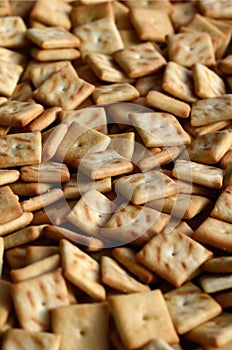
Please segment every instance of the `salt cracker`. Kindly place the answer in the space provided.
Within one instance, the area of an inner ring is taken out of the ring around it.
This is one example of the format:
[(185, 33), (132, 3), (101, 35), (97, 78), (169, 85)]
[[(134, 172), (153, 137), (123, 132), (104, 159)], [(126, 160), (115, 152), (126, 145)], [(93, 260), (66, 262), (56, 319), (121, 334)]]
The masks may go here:
[(2, 96), (10, 97), (13, 93), (19, 80), (21, 73), (22, 75), (23, 70), (22, 66), (12, 63), (0, 60), (0, 67), (1, 81), (0, 79), (1, 85), (0, 92)]
[(96, 104), (103, 104), (119, 102), (128, 101), (132, 100), (138, 97), (139, 97), (139, 93), (133, 85), (128, 83), (113, 83), (115, 84), (105, 85), (101, 85), (95, 88), (92, 95), (93, 99)]
[(215, 218), (221, 220), (228, 222), (232, 224), (232, 218), (231, 214), (232, 214), (231, 210), (232, 206), (232, 185), (226, 185), (216, 201), (216, 202), (210, 214), (210, 216)]
[(187, 333), (186, 338), (189, 340), (199, 343), (204, 346), (222, 347), (228, 343), (232, 340), (232, 332), (231, 334), (232, 325), (231, 323), (232, 317), (231, 313), (224, 312), (216, 317), (198, 326), (194, 329)]
[(196, 63), (201, 63), (207, 66), (214, 66), (216, 62), (214, 52), (212, 41), (210, 35), (207, 33), (191, 32), (186, 33), (182, 33), (167, 35), (167, 40), (168, 52), (170, 60), (175, 62), (186, 67), (190, 67)]
[(0, 317), (0, 325), (1, 327), (6, 323), (9, 316), (12, 311), (12, 304), (10, 292), (10, 288), (12, 283), (2, 279), (0, 281), (0, 312), (1, 310)]
[(67, 219), (80, 229), (86, 232), (90, 235), (96, 236), (98, 237), (100, 229), (108, 220), (111, 214), (114, 209), (114, 203), (110, 201), (107, 197), (98, 191), (94, 189), (90, 189), (88, 192), (84, 193), (75, 206), (73, 207), (71, 212), (66, 215)]
[(10, 169), (12, 170), (6, 170), (2, 169), (4, 170), (0, 170), (0, 186), (12, 183), (18, 180), (20, 174), (18, 170)]
[(92, 179), (97, 180), (119, 175), (130, 173), (133, 169), (133, 164), (128, 160), (124, 158), (114, 150), (106, 150), (104, 151), (91, 153), (86, 155), (83, 160), (80, 164), (80, 170)]
[(189, 136), (184, 130), (176, 118), (172, 114), (159, 112), (155, 112), (151, 113), (132, 113), (129, 115), (129, 119), (132, 125), (136, 128), (146, 147), (153, 147), (176, 146), (182, 146), (183, 144), (187, 144), (191, 141)]
[(95, 21), (99, 19), (107, 17), (114, 18), (114, 13), (113, 8), (111, 2), (104, 3), (97, 3), (95, 2), (84, 7), (83, 4), (81, 4), (72, 8), (70, 15), (71, 20), (73, 29), (74, 28)]
[(30, 55), (35, 59), (42, 62), (53, 61), (71, 60), (70, 61), (80, 58), (80, 52), (77, 50), (73, 48), (44, 49), (40, 49), (36, 47), (32, 47), (30, 51)]
[(109, 17), (105, 17), (82, 25), (74, 28), (73, 33), (80, 39), (80, 44), (79, 48), (82, 56), (83, 57), (88, 53), (92, 52), (96, 52), (106, 54), (111, 54), (116, 51), (124, 48), (124, 45), (118, 29), (113, 19)]
[(5, 333), (2, 345), (2, 349), (6, 350), (10, 348), (17, 350), (23, 347), (27, 350), (30, 350), (33, 345), (35, 350), (45, 350), (49, 348), (56, 350), (58, 350), (60, 345), (60, 335), (53, 334), (46, 332), (37, 332), (13, 328), (15, 329), (10, 329)]
[(169, 61), (166, 66), (163, 77), (162, 88), (163, 90), (171, 95), (184, 101), (192, 103), (198, 99), (195, 93), (194, 86), (192, 71), (185, 67), (175, 62)]
[(109, 82), (133, 82), (133, 79), (128, 78), (128, 77), (115, 63), (112, 57), (113, 56), (103, 54), (101, 53), (88, 53), (85, 57), (85, 61), (88, 65), (91, 68), (98, 78), (104, 81)]
[(140, 262), (176, 287), (181, 286), (197, 268), (207, 260), (212, 257), (212, 252), (208, 250), (202, 245), (196, 242), (191, 238), (182, 233), (177, 231), (174, 231), (169, 234), (160, 234), (152, 238), (139, 252), (136, 257)]
[(11, 293), (14, 306), (16, 311), (20, 326), (26, 330), (33, 331), (43, 331), (50, 330), (51, 326), (51, 319), (50, 310), (56, 307), (69, 305), (67, 287), (60, 268), (59, 268), (54, 271), (17, 283), (11, 285)]
[(150, 290), (149, 286), (146, 285), (139, 282), (121, 267), (115, 260), (110, 257), (106, 256), (102, 256), (101, 261), (101, 278), (103, 283), (108, 286), (120, 292), (128, 294), (131, 293), (141, 292), (145, 292)]
[(206, 164), (214, 164), (218, 163), (227, 151), (228, 151), (232, 144), (232, 130), (224, 130), (220, 131), (217, 131), (213, 133), (209, 133), (196, 137), (187, 148), (188, 154), (191, 161), (199, 162)]
[(76, 246), (64, 239), (60, 241), (61, 262), (63, 270), (64, 276), (72, 283), (82, 290), (92, 298), (97, 301), (105, 301), (105, 290), (100, 280), (100, 266), (98, 262), (93, 259), (87, 254), (85, 253)]
[(133, 349), (141, 347), (147, 344), (147, 343), (155, 338), (161, 338), (169, 343), (173, 343), (178, 342), (178, 337), (175, 330), (169, 313), (162, 294), (158, 288), (152, 291), (139, 293), (134, 293), (127, 295), (116, 295), (108, 297), (109, 303), (117, 329), (123, 344), (126, 348)]
[(169, 219), (169, 215), (162, 213), (150, 208), (141, 206), (135, 206), (131, 204), (124, 205), (120, 206), (112, 215), (105, 225), (101, 231), (101, 235), (108, 238), (112, 239), (113, 242), (132, 242), (137, 245), (140, 246), (146, 243), (150, 239), (154, 236), (158, 234), (163, 230)]
[[(51, 107), (55, 106), (59, 106), (63, 109), (74, 109), (84, 101), (88, 97), (91, 95), (95, 88), (92, 84), (90, 84), (83, 80), (78, 77), (75, 71), (70, 65), (52, 74), (52, 75), (42, 83), (41, 83), (37, 89), (33, 91), (32, 96), (42, 102)], [(61, 95), (60, 94), (61, 89), (65, 90), (65, 94)]]
[(57, 26), (57, 22), (62, 27), (68, 30), (72, 29), (71, 28), (71, 25), (70, 14), (72, 7), (67, 3), (66, 2), (54, 1), (47, 3), (42, 2), (44, 1), (38, 1), (34, 6), (31, 12), (30, 13), (30, 18), (32, 18), (48, 26)]
[(232, 251), (232, 242), (231, 238), (229, 234), (231, 232), (232, 226), (231, 224), (214, 218), (208, 217), (207, 219), (203, 221), (199, 227), (194, 231), (192, 237), (196, 240), (204, 244), (206, 244), (210, 246), (230, 252)]
[(191, 126), (200, 126), (205, 125), (219, 121), (224, 120), (231, 120), (231, 112), (230, 114), (232, 103), (232, 94), (227, 94), (217, 97), (208, 99), (204, 99), (197, 101), (192, 105), (191, 114)]
[(0, 218), (1, 224), (4, 224), (18, 218), (19, 217), (23, 214), (23, 211), (21, 205), (20, 205), (18, 196), (16, 196), (8, 185), (6, 185), (0, 187)]
[(26, 199), (22, 202), (21, 203), (22, 209), (27, 212), (32, 212), (40, 209), (53, 203), (57, 201), (63, 197), (63, 192), (62, 190), (58, 188), (56, 188), (49, 190), (49, 191), (38, 196), (32, 198)]
[(146, 268), (136, 260), (135, 256), (136, 252), (133, 248), (127, 247), (117, 247), (112, 250), (112, 256), (122, 265), (142, 282), (145, 284), (151, 284), (157, 281), (157, 276)]
[(68, 48), (72, 48), (79, 47), (80, 43), (79, 39), (74, 35), (68, 31), (64, 28), (57, 26), (52, 26), (54, 27), (38, 28), (29, 28), (26, 33), (27, 37), (34, 43), (42, 49)]
[(182, 179), (186, 181), (191, 181), (194, 183), (208, 187), (217, 189), (222, 187), (223, 181), (223, 173), (222, 169), (216, 167), (211, 165), (207, 165), (181, 159), (175, 161), (175, 165), (172, 171), (172, 175), (177, 178)]
[(41, 236), (41, 230), (39, 226), (27, 226), (8, 235), (4, 236), (4, 247), (6, 250), (15, 247), (31, 242), (37, 239)]
[(222, 78), (212, 70), (200, 63), (195, 63), (192, 68), (194, 83), (194, 88), (197, 96), (204, 99), (207, 98), (211, 98), (219, 96), (226, 94), (226, 86)]
[(152, 200), (160, 198), (164, 198), (174, 194), (176, 194), (177, 190), (175, 182), (172, 179), (161, 172), (157, 171), (149, 171), (144, 173), (138, 173), (121, 177), (120, 179), (116, 180), (114, 184), (116, 189), (125, 197), (131, 202), (136, 205), (140, 205)]
[[(65, 350), (73, 349), (78, 343), (78, 348), (81, 350), (87, 349), (92, 350), (98, 349), (107, 350), (109, 349), (109, 342), (108, 338), (109, 328), (109, 312), (107, 303), (84, 303), (77, 305), (72, 305), (52, 310), (52, 329), (55, 334), (61, 335), (61, 342), (60, 349)], [(101, 320), (100, 322), (96, 322), (96, 320)], [(66, 321), (64, 325), (64, 320)]]
[(154, 73), (159, 70), (166, 65), (166, 61), (164, 57), (154, 47), (151, 42), (146, 42), (137, 45), (131, 46), (121, 50), (116, 51), (113, 56), (116, 61), (119, 65), (127, 74), (131, 78), (136, 78), (144, 76), (150, 74)]
[(199, 278), (199, 283), (202, 289), (207, 293), (214, 293), (218, 292), (232, 288), (232, 274), (226, 274), (222, 275), (214, 274), (205, 274)]
[(21, 17), (16, 15), (17, 16), (11, 16), (1, 17), (0, 20), (0, 30), (2, 34), (0, 41), (0, 45), (1, 47), (10, 48), (20, 48), (25, 46), (28, 42), (26, 38), (26, 34), (27, 28), (24, 22), (24, 21)]
[(62, 163), (51, 162), (47, 162), (45, 163), (41, 163), (38, 165), (25, 166), (20, 168), (20, 179), (26, 182), (31, 182), (35, 183), (39, 182), (44, 183), (61, 183), (66, 182), (70, 180), (70, 177), (69, 170), (66, 164)]
[[(166, 302), (173, 321), (179, 335), (186, 333), (190, 331), (199, 325), (215, 317), (221, 313), (222, 309), (220, 305), (209, 295), (203, 292), (201, 289), (191, 282), (187, 282), (182, 286), (178, 288), (164, 294), (164, 298)], [(194, 317), (192, 316), (194, 311)]]
[(204, 263), (202, 267), (203, 271), (205, 271), (209, 273), (232, 273), (232, 257), (230, 256), (219, 256), (221, 257), (216, 257), (211, 259)]
[(4, 236), (8, 234), (18, 230), (26, 226), (31, 222), (33, 218), (33, 214), (28, 212), (29, 213), (24, 212), (21, 216), (4, 224), (0, 224), (0, 236)]
[[(166, 35), (173, 34), (174, 30), (169, 16), (166, 10), (164, 9), (139, 8), (138, 8), (132, 8), (130, 11), (130, 18), (133, 25), (138, 35), (141, 40), (149, 40), (157, 42), (165, 42), (166, 38)], [(144, 18), (146, 18), (146, 23), (144, 26)]]
[(161, 92), (162, 88), (163, 76), (164, 71), (158, 71), (157, 73), (146, 76), (136, 79), (135, 85), (136, 89), (140, 92), (140, 96), (146, 96), (151, 90), (155, 90), (156, 91)]

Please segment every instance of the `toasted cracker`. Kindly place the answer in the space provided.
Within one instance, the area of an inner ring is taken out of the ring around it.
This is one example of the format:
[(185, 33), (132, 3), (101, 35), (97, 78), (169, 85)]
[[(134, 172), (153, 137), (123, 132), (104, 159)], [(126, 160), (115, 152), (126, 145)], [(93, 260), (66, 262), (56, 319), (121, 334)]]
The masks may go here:
[[(147, 344), (147, 343), (155, 338), (161, 338), (170, 343), (178, 342), (178, 338), (165, 303), (164, 299), (160, 290), (157, 289), (149, 292), (137, 293), (133, 293), (129, 295), (117, 295), (109, 297), (109, 302), (116, 325), (118, 331), (124, 346), (130, 349), (138, 348)], [(132, 313), (134, 317), (131, 317)], [(162, 313), (162, 319), (160, 316)]]
[(231, 164), (232, 160), (232, 151), (230, 148), (224, 155), (221, 159), (220, 162), (220, 167), (224, 169), (225, 169)]
[(60, 241), (61, 260), (63, 271), (65, 276), (68, 280), (93, 298), (94, 300), (101, 301), (105, 300), (105, 290), (100, 281), (100, 266), (95, 260), (68, 241), (64, 239)]
[(40, 209), (53, 203), (57, 201), (63, 197), (63, 192), (62, 190), (58, 188), (53, 188), (55, 189), (47, 190), (49, 191), (38, 196), (29, 199), (25, 199), (22, 203), (21, 201), (21, 205), (24, 211), (28, 212), (32, 212)]
[(0, 30), (2, 34), (0, 41), (0, 45), (1, 47), (10, 48), (19, 48), (24, 47), (27, 43), (26, 34), (27, 28), (25, 24), (23, 19), (19, 16), (15, 15), (17, 16), (11, 16), (1, 17), (0, 20)]
[[(61, 334), (61, 346), (63, 350), (67, 350), (73, 348), (78, 344), (79, 349), (82, 350), (87, 349), (92, 350), (96, 349), (109, 350), (109, 344), (108, 336), (109, 328), (109, 312), (107, 303), (92, 303), (90, 304), (85, 303), (77, 305), (72, 305), (65, 307), (57, 308), (52, 311), (52, 329), (55, 334)], [(101, 320), (100, 322), (96, 322), (96, 320)], [(64, 320), (66, 321), (64, 325)]]
[(212, 211), (211, 210), (210, 216), (215, 218), (221, 220), (228, 222), (232, 224), (231, 207), (232, 209), (232, 183), (231, 185), (227, 184), (229, 185), (226, 185), (222, 192), (216, 201)]
[(39, 182), (44, 183), (57, 183), (55, 182), (61, 183), (69, 181), (70, 177), (69, 171), (68, 167), (64, 164), (53, 162), (48, 162), (44, 163), (41, 163), (38, 165), (25, 166), (20, 168), (20, 179), (26, 182), (31, 182), (35, 183)]
[(204, 269), (202, 270), (210, 273), (232, 273), (232, 257), (230, 256), (219, 256), (221, 257), (216, 257), (211, 259), (204, 263), (202, 267), (200, 268)]
[(0, 236), (4, 236), (8, 234), (18, 230), (26, 226), (31, 222), (33, 218), (33, 214), (28, 212), (29, 213), (24, 212), (22, 215), (15, 219), (4, 224), (1, 224), (0, 227)]
[(9, 222), (20, 217), (23, 213), (23, 211), (21, 206), (19, 202), (18, 196), (16, 196), (8, 185), (6, 185), (0, 187), (0, 218), (1, 224), (4, 224)]
[[(69, 304), (67, 288), (60, 268), (59, 268), (54, 271), (11, 285), (11, 293), (14, 305), (20, 325), (23, 329), (34, 331), (43, 331), (50, 330), (51, 325), (50, 310), (56, 307), (67, 305)], [(22, 299), (25, 301), (22, 303)]]
[(44, 49), (40, 49), (36, 47), (32, 47), (30, 51), (30, 55), (35, 59), (42, 62), (53, 61), (58, 61), (69, 60), (71, 61), (79, 58), (81, 53), (77, 50), (73, 48), (66, 48)]
[[(164, 293), (164, 297), (173, 320), (175, 326), (179, 334), (183, 334), (193, 329), (199, 325), (213, 318), (220, 314), (222, 310), (220, 306), (212, 297), (205, 293), (198, 287), (191, 282), (187, 282), (186, 284), (165, 294)], [(192, 316), (194, 311), (194, 317)]]
[(106, 2), (108, 3), (102, 2), (104, 3), (93, 3), (86, 6), (83, 6), (83, 4), (80, 4), (72, 8), (70, 15), (73, 29), (74, 28), (102, 18), (108, 17), (113, 18), (113, 8), (111, 2)]
[(196, 242), (191, 238), (177, 231), (174, 231), (169, 234), (160, 234), (152, 238), (140, 251), (136, 256), (139, 261), (147, 267), (159, 275), (173, 285), (177, 287), (181, 286), (197, 268), (212, 256), (212, 252), (208, 250), (200, 244)]
[(28, 226), (24, 228), (23, 228), (20, 230), (14, 232), (6, 236), (4, 236), (4, 247), (5, 249), (9, 249), (15, 247), (31, 242), (39, 238), (41, 234), (41, 230), (39, 226)]
[(146, 42), (137, 45), (131, 46), (121, 50), (118, 50), (113, 56), (116, 61), (119, 65), (127, 74), (131, 78), (136, 78), (144, 76), (148, 74), (154, 73), (166, 65), (166, 61), (162, 55), (155, 49), (151, 42)]
[(26, 258), (26, 247), (14, 247), (16, 248), (7, 249), (9, 250), (5, 251), (5, 260), (9, 266), (9, 267), (13, 269), (14, 267), (15, 269), (20, 268), (26, 266), (27, 263)]
[(224, 291), (226, 292), (218, 293), (215, 295), (215, 299), (224, 309), (229, 308), (232, 306), (232, 298), (231, 300), (232, 292), (230, 291)]
[(0, 186), (12, 183), (18, 180), (20, 174), (18, 170), (12, 169), (10, 170), (0, 170)]
[(232, 54), (228, 55), (226, 57), (219, 61), (218, 66), (219, 70), (223, 73), (228, 74), (232, 74)]
[(59, 107), (50, 107), (52, 108), (47, 108), (44, 112), (30, 123), (27, 126), (27, 130), (34, 132), (35, 131), (41, 131), (45, 129), (50, 126), (55, 121), (56, 121), (58, 114), (61, 110), (61, 108)]
[(133, 85), (128, 83), (114, 83), (116, 84), (104, 85), (103, 85), (96, 87), (94, 91), (92, 96), (95, 103), (98, 104), (103, 104), (119, 102), (128, 101), (135, 99), (135, 98), (139, 97), (139, 93)]

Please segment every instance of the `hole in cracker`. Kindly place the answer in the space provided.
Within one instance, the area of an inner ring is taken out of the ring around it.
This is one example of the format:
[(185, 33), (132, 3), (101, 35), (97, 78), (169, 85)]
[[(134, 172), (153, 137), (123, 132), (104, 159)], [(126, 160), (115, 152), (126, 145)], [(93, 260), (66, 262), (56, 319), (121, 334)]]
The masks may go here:
[(80, 334), (81, 336), (85, 336), (86, 335), (86, 331), (84, 330), (80, 330)]
[(143, 321), (148, 321), (150, 319), (149, 315), (144, 315), (143, 317)]

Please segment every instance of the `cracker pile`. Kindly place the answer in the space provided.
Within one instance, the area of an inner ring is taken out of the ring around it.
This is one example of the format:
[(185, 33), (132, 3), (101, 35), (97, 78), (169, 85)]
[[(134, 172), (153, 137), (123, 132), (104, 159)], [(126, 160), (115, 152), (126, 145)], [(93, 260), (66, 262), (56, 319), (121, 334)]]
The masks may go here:
[(232, 0), (200, 0), (196, 1), (90, 0), (15, 1), (1, 0), (0, 5), (0, 283), (0, 341), (2, 350), (110, 350), (231, 350), (232, 346), (232, 43)]

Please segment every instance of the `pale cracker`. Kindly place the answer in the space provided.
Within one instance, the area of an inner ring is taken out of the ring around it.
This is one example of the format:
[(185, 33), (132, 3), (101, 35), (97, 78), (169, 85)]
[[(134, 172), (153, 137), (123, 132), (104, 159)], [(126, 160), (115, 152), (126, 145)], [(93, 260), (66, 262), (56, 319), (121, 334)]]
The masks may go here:
[(40, 209), (53, 203), (57, 201), (63, 197), (63, 192), (62, 190), (58, 188), (53, 188), (55, 189), (52, 189), (47, 192), (35, 197), (29, 199), (25, 199), (22, 203), (21, 201), (21, 205), (24, 211), (28, 212), (32, 212)]
[(0, 91), (1, 95), (8, 97), (10, 97), (13, 93), (19, 80), (21, 73), (22, 75), (23, 70), (22, 66), (12, 63), (0, 60), (0, 67), (1, 81), (0, 79), (1, 86)]
[(232, 288), (232, 275), (231, 273), (229, 274), (220, 274), (222, 275), (214, 274), (205, 274), (200, 277), (199, 280), (198, 280), (201, 287), (205, 292), (209, 294), (218, 292)]
[(178, 287), (188, 280), (189, 276), (202, 264), (207, 260), (212, 257), (212, 252), (208, 250), (202, 245), (193, 240), (193, 239), (182, 233), (177, 231), (166, 234), (160, 234), (152, 238), (139, 252), (136, 257), (140, 262), (176, 287)]
[(126, 294), (140, 292), (145, 292), (150, 290), (149, 286), (139, 282), (121, 267), (115, 260), (110, 257), (106, 256), (102, 256), (101, 261), (101, 279), (104, 284), (117, 291)]
[(32, 47), (30, 51), (30, 55), (35, 59), (42, 62), (53, 61), (71, 60), (70, 61), (80, 58), (80, 52), (77, 50), (73, 48), (67, 48), (47, 49), (40, 49), (36, 47)]
[(80, 48), (81, 56), (84, 57), (87, 53), (92, 52), (96, 52), (106, 54), (111, 54), (116, 51), (125, 48), (123, 43), (118, 29), (113, 19), (109, 17), (106, 17), (87, 23), (81, 26), (77, 27), (73, 29), (73, 33), (79, 38), (80, 42)]
[(11, 221), (4, 224), (0, 224), (0, 236), (4, 236), (8, 234), (18, 230), (26, 226), (31, 222), (33, 218), (33, 214), (28, 212), (29, 213), (24, 212), (22, 215), (15, 219)]
[(127, 83), (113, 83), (115, 84), (97, 86), (93, 92), (92, 96), (94, 101), (97, 105), (100, 104), (114, 103), (117, 102), (129, 101), (139, 97), (139, 93), (135, 87), (131, 84)]
[(206, 16), (212, 17), (215, 18), (229, 18), (229, 20), (232, 16), (232, 6), (230, 1), (226, 1), (222, 3), (219, 2), (215, 0), (200, 0), (199, 3), (200, 9), (202, 13)]
[(66, 164), (62, 163), (51, 162), (47, 162), (45, 163), (41, 163), (38, 165), (25, 166), (20, 168), (20, 178), (22, 181), (29, 182), (38, 183), (36, 182), (47, 183), (61, 183), (66, 182), (70, 180), (70, 177), (69, 170)]
[(109, 143), (108, 149), (113, 149), (126, 159), (131, 160), (133, 155), (134, 149), (134, 144), (135, 136), (134, 132), (125, 132), (127, 133), (115, 134), (111, 134), (109, 135), (111, 140), (110, 145)]
[(0, 282), (0, 325), (1, 327), (6, 323), (9, 316), (12, 311), (12, 304), (10, 292), (10, 288), (11, 284), (10, 282), (3, 279), (1, 279)]
[(166, 61), (164, 57), (155, 49), (154, 45), (150, 42), (147, 42), (132, 46), (131, 46), (121, 50), (116, 51), (113, 56), (116, 61), (119, 65), (127, 74), (131, 78), (136, 78), (144, 76), (149, 74), (154, 73), (159, 70), (166, 65)]
[(5, 61), (14, 64), (24, 67), (25, 67), (27, 60), (26, 56), (23, 54), (19, 52), (5, 48), (1, 47), (0, 50), (0, 60), (3, 61)]
[(8, 0), (2, 0), (0, 6), (0, 15), (3, 16), (7, 16), (11, 15), (11, 9), (10, 4)]
[(181, 125), (178, 121), (172, 114), (159, 112), (154, 112), (152, 113), (133, 113), (129, 114), (129, 119), (132, 125), (136, 128), (146, 147), (153, 147), (176, 146), (182, 146), (183, 144), (187, 144), (191, 141), (190, 137), (184, 130)]
[(162, 89), (171, 95), (182, 100), (186, 101), (191, 103), (197, 100), (197, 96), (195, 95), (192, 71), (185, 67), (175, 62), (169, 61), (166, 66), (163, 78)]
[(175, 330), (169, 313), (162, 294), (160, 290), (157, 289), (149, 292), (135, 293), (127, 295), (118, 295), (110, 296), (108, 300), (116, 325), (118, 331), (123, 344), (126, 348), (133, 349), (146, 345), (147, 343), (155, 338), (161, 338), (169, 343), (173, 343), (178, 342), (178, 337)]
[(2, 349), (6, 350), (11, 348), (17, 350), (21, 349), (22, 347), (26, 350), (31, 350), (33, 346), (33, 350), (44, 350), (49, 349), (58, 350), (60, 345), (60, 335), (53, 334), (46, 332), (38, 332), (25, 330), (21, 329), (13, 328), (7, 331), (4, 335), (4, 338), (2, 344)]
[(26, 34), (28, 39), (34, 43), (42, 49), (68, 48), (72, 48), (79, 47), (80, 43), (79, 39), (74, 35), (70, 32), (63, 28), (58, 26), (52, 26), (54, 27), (38, 28), (28, 28)]
[(68, 295), (66, 284), (62, 274), (61, 267), (51, 272), (17, 283), (11, 285), (11, 293), (18, 320), (21, 327), (26, 330), (37, 331), (43, 331), (50, 330), (51, 326), (51, 319), (50, 310), (56, 307), (67, 305), (69, 304)]
[(204, 99), (197, 101), (192, 105), (191, 114), (191, 126), (200, 126), (205, 125), (223, 120), (231, 120), (232, 94), (226, 94), (218, 97), (208, 99)]
[[(109, 341), (108, 337), (109, 329), (109, 312), (107, 303), (83, 303), (78, 305), (71, 305), (66, 307), (58, 308), (52, 310), (52, 331), (56, 334), (61, 334), (61, 350), (67, 350), (74, 349), (78, 343), (79, 350), (86, 350), (84, 349), (93, 350), (98, 349), (105, 350), (109, 350)], [(96, 322), (97, 319), (101, 322)]]
[(2, 169), (4, 170), (0, 170), (0, 186), (12, 183), (18, 180), (20, 174), (18, 170), (10, 169), (12, 170), (6, 170)]
[(10, 187), (7, 185), (0, 187), (0, 220), (1, 224), (4, 224), (20, 217), (23, 213), (23, 211), (21, 205), (20, 205), (18, 196), (14, 194)]
[(208, 18), (209, 22), (215, 26), (216, 28), (220, 30), (220, 36), (221, 40), (220, 41), (218, 37), (218, 46), (216, 52), (216, 58), (219, 59), (223, 58), (226, 54), (227, 50), (229, 46), (232, 30), (230, 23), (224, 20), (220, 20), (212, 18)]
[(223, 95), (226, 93), (226, 86), (222, 78), (212, 70), (200, 63), (195, 63), (192, 68), (195, 92), (197, 96), (204, 99), (205, 98), (211, 98)]
[(204, 263), (201, 268), (205, 271), (209, 273), (232, 273), (232, 257), (230, 256), (220, 256), (211, 259)]
[(42, 158), (43, 162), (45, 162), (51, 159), (55, 154), (59, 146), (59, 145), (67, 132), (68, 128), (67, 124), (62, 123), (49, 130), (49, 134), (45, 137), (43, 137), (43, 143)]
[(61, 108), (59, 107), (50, 107), (52, 108), (47, 108), (41, 115), (36, 118), (31, 122), (27, 125), (27, 130), (30, 131), (34, 132), (35, 131), (41, 131), (45, 129), (50, 126), (55, 121), (56, 121), (58, 114), (61, 110)]
[(215, 317), (221, 313), (222, 309), (220, 305), (209, 295), (205, 293), (198, 287), (191, 282), (187, 282), (182, 286), (169, 292), (164, 294), (164, 297), (166, 302), (174, 324), (177, 330), (178, 334), (183, 334), (193, 329), (199, 325)]
[(175, 161), (175, 165), (172, 171), (172, 175), (178, 179), (182, 179), (186, 181), (191, 181), (194, 183), (208, 187), (217, 189), (222, 187), (223, 181), (223, 170), (214, 166), (210, 165), (201, 164), (196, 162), (189, 161), (181, 159)]
[(232, 224), (219, 220), (209, 217), (208, 216), (201, 224), (193, 233), (192, 238), (204, 244), (221, 249), (225, 251), (232, 252), (232, 240), (230, 234), (232, 231)]
[(1, 34), (0, 45), (1, 47), (10, 48), (20, 48), (25, 46), (28, 42), (26, 38), (26, 34), (27, 28), (25, 24), (23, 19), (19, 16), (15, 15), (17, 16), (11, 16), (1, 17), (0, 20), (0, 29), (2, 36)]
[(161, 70), (154, 74), (153, 74), (136, 79), (135, 85), (136, 89), (140, 92), (140, 96), (145, 96), (150, 92), (148, 91), (154, 90), (160, 92), (161, 92), (162, 88), (163, 76), (164, 72)]
[(46, 258), (52, 255), (55, 255), (59, 253), (59, 247), (57, 246), (51, 246), (41, 245), (35, 246), (31, 245), (27, 247), (26, 248), (26, 258), (27, 264), (32, 264), (36, 262)]
[(76, 246), (64, 239), (63, 238), (60, 242), (61, 262), (63, 270), (64, 276), (72, 283), (82, 290), (92, 298), (97, 301), (102, 301), (106, 299), (105, 290), (100, 280), (100, 266), (98, 262), (93, 259), (87, 254), (85, 253)]
[(137, 165), (137, 161), (138, 162), (138, 166), (142, 172), (143, 171), (149, 170), (153, 168), (158, 168), (163, 165), (167, 164), (175, 160), (181, 152), (181, 148), (176, 146), (164, 147), (159, 151), (154, 153), (154, 148), (148, 148), (148, 154), (145, 153), (142, 158), (143, 159), (137, 159), (137, 155), (135, 154), (133, 158), (133, 159)]
[(167, 343), (167, 342), (160, 338), (156, 338), (150, 342), (146, 346), (141, 349), (144, 350), (174, 350), (175, 348)]
[(193, 136), (195, 137), (203, 135), (209, 133), (221, 130), (230, 125), (230, 120), (226, 121), (227, 120), (220, 121), (197, 127), (192, 126), (190, 120), (190, 118), (183, 120), (183, 122), (182, 124), (185, 130)]
[[(94, 86), (79, 78), (73, 67), (67, 65), (66, 67), (54, 73), (47, 79), (42, 83), (41, 83), (37, 89), (32, 92), (32, 97), (51, 107), (55, 106), (59, 106), (63, 109), (74, 109), (84, 101), (88, 97), (92, 94), (95, 88)], [(61, 90), (65, 91), (65, 94), (60, 94)]]
[(37, 239), (41, 236), (41, 230), (39, 226), (27, 226), (27, 227), (20, 229), (22, 230), (15, 231), (12, 233), (8, 235), (4, 236), (4, 247), (6, 250), (11, 248), (26, 244), (27, 243), (31, 242)]
[(94, 3), (90, 4), (87, 6), (83, 6), (83, 4), (80, 4), (72, 8), (70, 15), (71, 20), (73, 28), (81, 26), (88, 23), (93, 22), (99, 19), (107, 17), (114, 18), (113, 8), (111, 3), (109, 2), (105, 2), (101, 3)]
[(133, 0), (125, 0), (125, 4), (131, 9), (132, 8), (137, 8), (160, 9), (164, 9), (168, 12), (172, 12), (171, 11), (172, 8), (169, 0), (160, 1), (146, 0), (137, 0), (136, 2)]
[(219, 196), (210, 214), (211, 217), (228, 222), (232, 224), (232, 209), (231, 211), (232, 205), (232, 184), (225, 186), (225, 187)]

